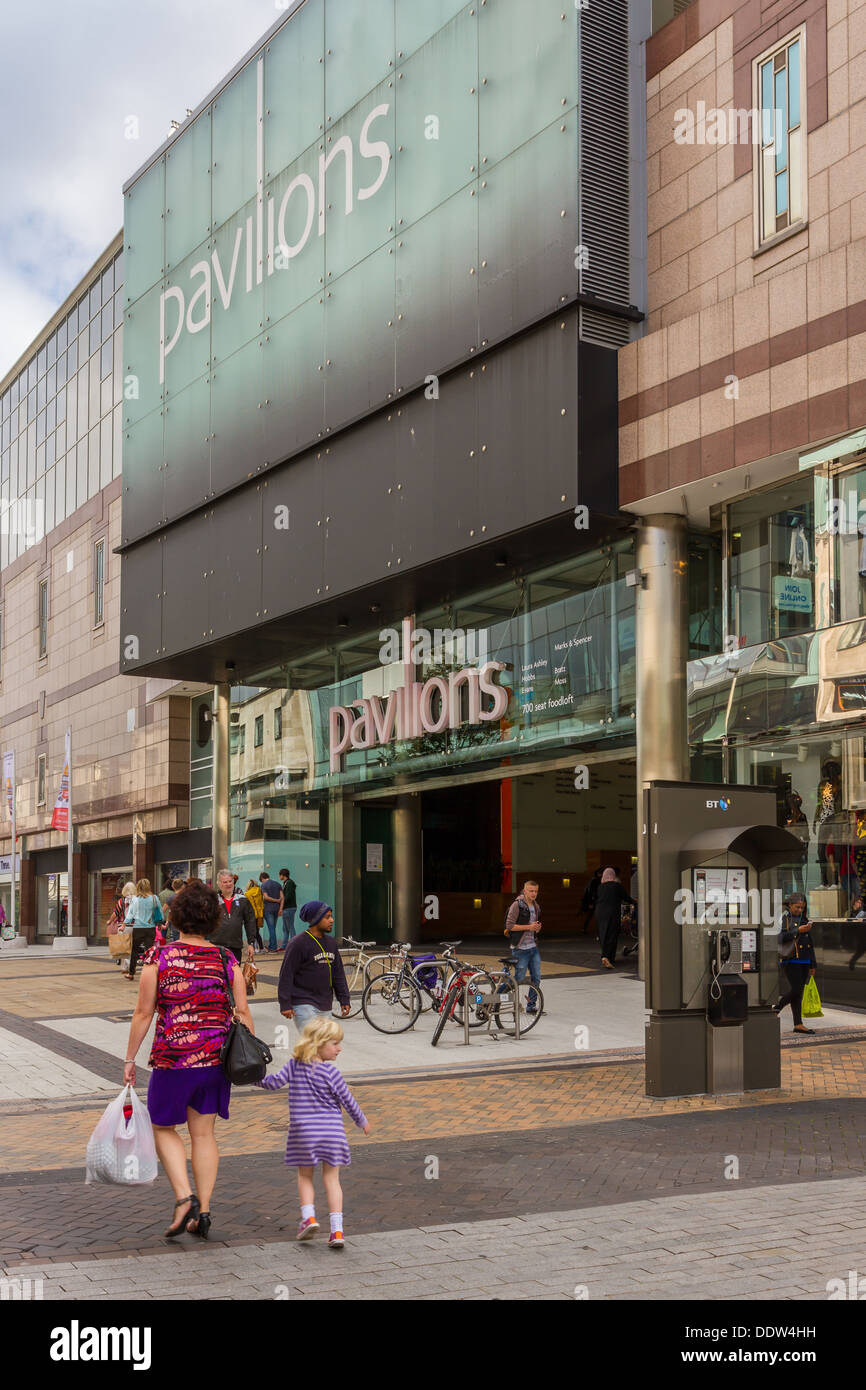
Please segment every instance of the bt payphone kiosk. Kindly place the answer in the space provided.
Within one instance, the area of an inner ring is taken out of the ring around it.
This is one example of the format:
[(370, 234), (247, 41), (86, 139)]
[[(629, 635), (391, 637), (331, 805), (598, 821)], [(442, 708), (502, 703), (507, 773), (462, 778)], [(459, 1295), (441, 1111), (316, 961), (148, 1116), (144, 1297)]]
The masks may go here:
[(776, 1087), (780, 1084), (779, 1024), (770, 1007), (778, 981), (777, 937), (783, 907), (781, 889), (783, 866), (802, 862), (802, 841), (776, 824), (775, 790), (690, 783), (652, 783), (645, 789), (643, 849), (648, 858), (647, 1003), (651, 1011), (647, 1034), (647, 1094), (664, 1095), (729, 1092)]

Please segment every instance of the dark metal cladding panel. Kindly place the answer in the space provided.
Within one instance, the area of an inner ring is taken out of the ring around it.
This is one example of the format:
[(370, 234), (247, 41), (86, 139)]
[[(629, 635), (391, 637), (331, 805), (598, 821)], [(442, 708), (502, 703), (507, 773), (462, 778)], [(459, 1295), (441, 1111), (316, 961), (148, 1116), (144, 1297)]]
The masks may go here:
[(483, 523), (479, 482), (482, 454), (477, 421), (479, 384), (481, 363), (460, 370), (441, 383), (439, 400), (433, 418), (434, 481), (435, 489), (429, 527), (420, 532), (418, 561), (422, 563), (439, 555), (447, 555), (479, 544), (482, 538), (481, 527)]
[(212, 546), (210, 511), (202, 511), (181, 525), (166, 532), (162, 538), (163, 588), (163, 644), (167, 652), (187, 649), (203, 645), (217, 635), (216, 627), (212, 635), (209, 630), (208, 595), (209, 571), (219, 561)]
[[(404, 392), (424, 381), (430, 373), (441, 372), (465, 358), (479, 343), (477, 294), (478, 238), (478, 200), (475, 187), (462, 189), (416, 225), (406, 229), (397, 246), (397, 383)], [(455, 255), (455, 247), (461, 248), (463, 255)]]
[(336, 280), (329, 292), (327, 317), (325, 321), (325, 360), (324, 371), (326, 424), (332, 428), (344, 420), (356, 418), (396, 394), (395, 367), (396, 326), (395, 297), (395, 261), (386, 248), (382, 248)]
[(439, 550), (439, 539), (430, 521), (436, 513), (437, 499), (441, 491), (441, 481), (437, 475), (436, 424), (443, 401), (417, 392), (391, 413), (390, 431), (394, 450), (394, 476), (400, 486), (397, 492), (393, 524), (400, 543), (401, 570), (418, 566), (430, 557), (431, 550)]
[(165, 419), (164, 514), (168, 521), (204, 503), (212, 491), (210, 461), (211, 447), (210, 396), (206, 382), (196, 382), (167, 402)]
[(482, 342), (498, 340), (526, 323), (551, 311), (577, 292), (576, 254), (579, 237), (577, 213), (577, 160), (563, 168), (558, 142), (572, 142), (576, 116), (572, 111), (567, 118), (567, 131), (562, 134), (559, 122), (539, 134), (492, 169), (486, 177), (487, 188), (480, 190), (479, 217), (480, 333)]
[[(335, 443), (320, 461), (322, 493), (325, 511), (322, 528), (324, 543), (324, 583), (329, 597), (364, 584), (388, 578), (402, 570), (401, 553), (402, 536), (397, 524), (399, 471), (396, 466), (396, 409), (390, 423), (381, 415), (375, 423), (360, 427)], [(360, 553), (364, 556), (363, 566), (357, 565)]]
[(572, 508), (580, 500), (577, 496), (577, 316), (572, 313), (518, 339), (507, 352), (492, 354), (480, 379), (479, 439), (488, 446), (481, 463), (482, 513), (489, 534), (504, 533)]
[(136, 535), (146, 534), (162, 524), (164, 516), (163, 427), (163, 409), (158, 408), (124, 428), (122, 441), (123, 461), (123, 487), (122, 532), (124, 542), (130, 538), (129, 530), (130, 518), (134, 518)]
[[(283, 510), (277, 513), (270, 497), (270, 480), (262, 480), (220, 506), (211, 506), (210, 513), (208, 599), (208, 627), (214, 634), (235, 632), (255, 625), (269, 615), (262, 614), (261, 591), (262, 555), (273, 550), (286, 562), (290, 553), (290, 531), (275, 525), (284, 519)], [(268, 530), (263, 540), (263, 514), (267, 516)]]
[[(320, 449), (309, 452), (268, 474), (267, 508), (271, 517), (277, 504), (289, 506), (289, 532), (279, 532), (279, 541), (262, 554), (261, 610), (268, 609), (267, 623), (272, 616), (305, 608), (324, 600), (323, 558), (325, 505), (318, 452), (325, 460), (327, 444)], [(263, 530), (270, 530), (270, 519)]]
[(268, 403), (262, 414), (267, 457), (270, 462), (280, 461), (324, 434), (325, 355), (324, 350), (324, 307), (317, 296), (294, 311), (290, 318), (268, 327), (263, 354), (264, 396)]
[(616, 350), (581, 342), (579, 353), (579, 392), (578, 415), (579, 448), (578, 501), (593, 510), (614, 514), (618, 508), (618, 363)]
[(233, 356), (231, 364), (233, 391), (224, 394), (220, 392), (221, 365), (218, 361), (213, 369), (211, 465), (212, 491), (218, 494), (247, 475), (253, 477), (263, 458), (264, 436), (264, 338), (258, 337), (249, 342)]
[(155, 660), (161, 655), (162, 642), (162, 543), (155, 538), (145, 541), (120, 557), (121, 573), (120, 670), (133, 672), (138, 665)]

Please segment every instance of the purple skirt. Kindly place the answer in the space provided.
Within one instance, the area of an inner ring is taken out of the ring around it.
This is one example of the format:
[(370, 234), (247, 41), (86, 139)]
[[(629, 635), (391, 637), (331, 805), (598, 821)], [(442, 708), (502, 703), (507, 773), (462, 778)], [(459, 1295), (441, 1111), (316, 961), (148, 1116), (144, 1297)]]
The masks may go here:
[(217, 1114), (224, 1119), (229, 1119), (230, 1083), (222, 1067), (218, 1065), (209, 1067), (154, 1069), (151, 1073), (147, 1096), (147, 1107), (152, 1124), (159, 1126), (171, 1126), (187, 1123), (187, 1107), (191, 1108), (201, 1114)]

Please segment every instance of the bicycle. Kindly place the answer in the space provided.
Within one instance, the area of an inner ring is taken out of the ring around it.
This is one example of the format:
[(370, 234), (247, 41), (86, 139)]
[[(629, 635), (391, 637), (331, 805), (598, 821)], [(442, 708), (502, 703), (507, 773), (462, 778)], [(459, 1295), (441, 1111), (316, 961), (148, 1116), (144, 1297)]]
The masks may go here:
[(361, 1006), (365, 1019), (377, 1031), (392, 1034), (408, 1031), (415, 1024), (422, 1010), (422, 1000), (421, 991), (409, 965), (411, 948), (410, 943), (403, 943), (398, 948), (399, 966), (395, 970), (371, 979), (364, 989), (361, 1000)]
[[(518, 983), (516, 979), (516, 959), (512, 956), (498, 958), (504, 967), (503, 973), (512, 981), (519, 1012), (521, 1037), (534, 1027), (544, 1012), (544, 998), (540, 985), (534, 985), (526, 979)], [(497, 1005), (493, 1011), (497, 1029), (506, 1033), (515, 1032), (514, 1008), (510, 1004), (501, 1010)], [(498, 992), (502, 994), (506, 992), (511, 993), (508, 986), (503, 985)]]
[[(345, 1018), (356, 1017), (361, 1010), (361, 1001), (364, 989), (373, 977), (385, 972), (387, 961), (389, 969), (393, 963), (393, 950), (387, 950), (384, 954), (371, 955), (367, 954), (368, 949), (379, 944), (371, 941), (361, 942), (346, 936), (341, 943), (349, 948), (349, 952), (354, 952), (354, 958), (344, 965), (350, 997), (357, 992), (357, 999), (351, 1003), (351, 1011)], [(332, 1007), (333, 1017), (343, 1019), (342, 1007), (336, 1000)]]
[(434, 1007), (438, 1008), (446, 992), (451, 979), (458, 969), (460, 964), (455, 955), (455, 949), (462, 943), (458, 941), (439, 941), (442, 952), (441, 957), (413, 958), (412, 977), (421, 994), (422, 1012)]
[(444, 998), (439, 1009), (439, 1016), (430, 1043), (434, 1047), (438, 1044), (446, 1023), (449, 1019), (463, 1027), (465, 1020), (463, 1008), (466, 982), (471, 979), (473, 983), (472, 999), (469, 1004), (470, 1012), (469, 1026), (478, 1028), (487, 1024), (492, 1016), (498, 1018), (501, 1002), (497, 1002), (499, 994), (508, 987), (501, 983), (503, 972), (491, 972), (466, 963), (460, 963), (459, 968), (450, 981)]

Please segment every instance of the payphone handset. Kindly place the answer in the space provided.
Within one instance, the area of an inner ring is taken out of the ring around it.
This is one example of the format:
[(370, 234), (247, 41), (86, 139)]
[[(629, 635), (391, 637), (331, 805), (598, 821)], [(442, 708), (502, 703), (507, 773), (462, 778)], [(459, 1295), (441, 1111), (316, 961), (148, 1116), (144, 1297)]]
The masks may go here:
[(757, 877), (747, 863), (721, 865), (699, 865), (682, 873), (675, 920), (682, 924), (683, 958), (683, 1006), (700, 1007), (713, 978), (718, 974), (740, 975), (751, 980), (749, 1002), (758, 1003), (762, 996), (758, 979), (761, 963), (759, 935), (762, 923), (762, 898), (756, 883)]

